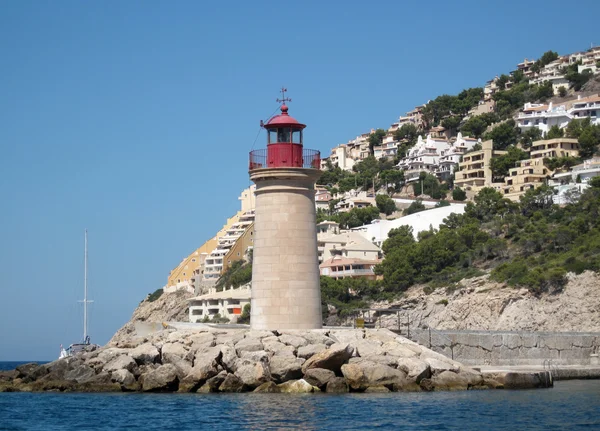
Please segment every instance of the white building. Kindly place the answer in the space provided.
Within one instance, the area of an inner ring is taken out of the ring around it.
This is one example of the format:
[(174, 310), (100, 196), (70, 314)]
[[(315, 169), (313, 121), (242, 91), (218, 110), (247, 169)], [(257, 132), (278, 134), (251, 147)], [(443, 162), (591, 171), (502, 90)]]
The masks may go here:
[(237, 289), (233, 289), (216, 292), (213, 287), (210, 293), (189, 299), (189, 309), (188, 313), (190, 322), (202, 322), (207, 317), (210, 322), (218, 313), (220, 317), (229, 319), (231, 323), (235, 323), (243, 311), (244, 306), (250, 303), (251, 297), (250, 283)]
[(394, 140), (393, 133), (388, 133), (384, 138), (381, 145), (374, 147), (374, 156), (377, 160), (383, 157), (389, 158), (393, 158), (397, 153), (398, 142)]
[(572, 167), (571, 171), (565, 172), (555, 173), (550, 180), (548, 184), (554, 189), (556, 194), (553, 198), (554, 202), (558, 204), (562, 204), (569, 203), (570, 196), (575, 192), (580, 194), (589, 187), (589, 181), (595, 177), (600, 176), (600, 158), (593, 158), (584, 161), (583, 163)]
[(202, 283), (209, 285), (216, 283), (221, 275), (223, 268), (223, 261), (224, 257), (230, 250), (237, 240), (254, 221), (256, 210), (252, 209), (247, 211), (241, 216), (237, 222), (230, 226), (225, 235), (219, 238), (217, 247), (207, 256), (204, 262), (204, 270)]
[(524, 130), (535, 127), (546, 133), (555, 125), (562, 129), (566, 127), (571, 120), (590, 117), (592, 124), (600, 124), (600, 95), (590, 96), (590, 97), (574, 99), (561, 105), (555, 106), (551, 103), (548, 105), (527, 103), (524, 107), (523, 111), (518, 114), (517, 121), (519, 127)]
[(380, 247), (387, 238), (390, 230), (405, 225), (412, 227), (415, 240), (419, 232), (428, 230), (431, 228), (438, 229), (443, 222), (443, 220), (453, 213), (460, 214), (464, 213), (465, 204), (452, 204), (449, 206), (441, 207), (423, 211), (393, 220), (375, 220), (370, 224), (351, 229), (352, 231), (360, 233), (364, 237)]
[(381, 259), (381, 249), (376, 245), (362, 235), (356, 232), (350, 231), (337, 234), (327, 233), (317, 235), (319, 263), (329, 260), (335, 257), (339, 257), (375, 261)]
[(407, 156), (399, 162), (398, 167), (404, 170), (405, 178), (407, 182), (417, 181), (421, 172), (425, 172), (437, 175), (443, 180), (448, 178), (452, 175), (459, 163), (462, 155), (473, 148), (479, 141), (473, 138), (467, 137), (463, 137), (460, 132), (454, 142), (449, 141), (445, 138), (434, 138), (429, 134), (424, 141), (420, 135), (417, 142), (408, 152)]

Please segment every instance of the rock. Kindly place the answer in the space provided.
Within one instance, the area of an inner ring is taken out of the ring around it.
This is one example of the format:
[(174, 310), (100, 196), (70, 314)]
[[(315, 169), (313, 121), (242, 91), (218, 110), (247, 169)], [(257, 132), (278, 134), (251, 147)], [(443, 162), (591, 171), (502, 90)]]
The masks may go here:
[(434, 390), (434, 386), (432, 380), (429, 378), (425, 378), (421, 380), (419, 384), (420, 388), (424, 391), (429, 392)]
[(318, 353), (319, 353), (327, 349), (327, 346), (324, 344), (308, 344), (310, 345), (303, 346), (299, 348), (298, 347), (297, 356), (301, 358), (307, 359)]
[(255, 388), (266, 382), (271, 380), (271, 375), (268, 366), (262, 362), (255, 362), (243, 359), (240, 359), (237, 364), (235, 375), (240, 378), (244, 385), (250, 388)]
[(369, 330), (365, 331), (365, 338), (368, 340), (376, 340), (382, 343), (395, 342), (400, 337), (396, 334), (389, 330), (385, 328), (377, 328), (379, 329)]
[[(129, 354), (130, 350), (122, 348), (115, 348), (111, 347), (111, 348), (100, 349), (94, 359), (97, 359), (100, 364), (104, 364), (109, 362), (116, 357)], [(88, 360), (88, 365), (90, 365), (89, 362)]]
[(358, 363), (366, 360), (367, 361), (378, 363), (395, 368), (397, 367), (398, 362), (398, 358), (393, 356), (381, 355), (371, 355), (373, 356), (359, 357), (352, 357), (349, 361), (349, 363)]
[(271, 337), (275, 335), (272, 331), (264, 330), (250, 330), (246, 332), (245, 333), (245, 338), (253, 338), (262, 339), (267, 337)]
[(354, 354), (361, 357), (372, 356), (378, 356), (385, 355), (385, 350), (381, 346), (382, 343), (380, 341), (376, 340), (361, 339), (356, 341), (352, 343), (355, 349)]
[(134, 375), (130, 372), (124, 369), (119, 370), (115, 371), (111, 374), (112, 381), (119, 383), (123, 387), (132, 387), (136, 381)]
[(402, 371), (380, 364), (367, 361), (357, 363), (345, 364), (340, 368), (343, 374), (350, 387), (356, 390), (363, 390), (370, 386), (400, 384), (404, 384), (406, 380), (406, 376)]
[(221, 353), (221, 363), (228, 371), (233, 373), (236, 369), (236, 365), (238, 358), (234, 347), (227, 345), (223, 345), (219, 346), (215, 346), (220, 349)]
[(288, 334), (284, 334), (279, 337), (279, 340), (284, 344), (292, 346), (297, 349), (298, 348), (304, 346), (308, 344), (308, 341), (304, 338), (300, 336)]
[(270, 370), (272, 378), (278, 382), (282, 382), (290, 380), (298, 379), (302, 377), (302, 365), (306, 360), (288, 356), (273, 356), (270, 361)]
[(115, 371), (119, 370), (124, 369), (131, 372), (137, 365), (133, 358), (129, 356), (125, 355), (120, 356), (116, 357), (106, 364), (103, 368), (104, 371), (109, 372)]
[(358, 329), (344, 329), (340, 330), (335, 330), (330, 332), (330, 338), (336, 341), (336, 343), (348, 344), (352, 345), (358, 341), (364, 339), (364, 330)]
[(215, 347), (210, 349), (205, 356), (199, 357), (195, 360), (194, 366), (190, 368), (188, 372), (181, 381), (179, 387), (179, 392), (195, 392), (205, 381), (218, 374), (218, 362), (221, 356), (221, 350)]
[(158, 363), (160, 358), (160, 354), (158, 350), (155, 346), (150, 343), (144, 343), (133, 349), (130, 353), (130, 355), (135, 361), (139, 365), (144, 365), (149, 364)]
[(210, 348), (215, 346), (215, 338), (214, 334), (209, 332), (197, 334), (191, 336), (188, 340), (190, 344), (190, 350), (195, 351), (202, 349)]
[(177, 370), (175, 366), (171, 364), (165, 364), (167, 365), (162, 365), (156, 369), (142, 376), (143, 380), (142, 390), (145, 392), (149, 392), (176, 391), (178, 388), (178, 383)]
[(44, 376), (48, 373), (47, 367), (41, 366), (37, 363), (27, 363), (16, 367), (17, 374), (17, 378), (21, 379), (24, 383), (28, 383), (36, 380)]
[(386, 355), (398, 357), (417, 357), (418, 353), (407, 347), (394, 341), (390, 342), (382, 344), (382, 349), (384, 350)]
[(65, 379), (65, 374), (69, 371), (77, 367), (83, 363), (81, 360), (72, 357), (60, 359), (44, 365), (47, 370), (47, 374), (42, 377), (48, 380), (61, 380)]
[(263, 339), (263, 343), (265, 350), (279, 356), (295, 356), (295, 349), (293, 346), (284, 344), (278, 341), (276, 337), (268, 337), (271, 338), (275, 338), (275, 340), (270, 340), (266, 342), (267, 338)]
[(410, 358), (399, 358), (397, 368), (407, 374), (408, 379), (414, 381), (418, 384), (420, 383), (422, 379), (431, 378), (431, 370), (429, 364), (419, 359), (414, 358)]
[(258, 393), (280, 393), (281, 389), (274, 382), (270, 381), (265, 383), (264, 383), (257, 387), (253, 392)]
[(311, 393), (320, 390), (314, 387), (304, 380), (300, 379), (301, 380), (296, 380), (288, 381), (278, 385), (279, 388), (282, 393)]
[(215, 345), (220, 345), (224, 344), (233, 347), (237, 343), (244, 338), (244, 330), (231, 330), (224, 333), (217, 333), (215, 340)]
[(219, 392), (242, 392), (244, 385), (243, 381), (238, 377), (233, 374), (227, 374), (227, 375), (219, 387)]
[(8, 382), (13, 380), (18, 377), (18, 372), (15, 368), (15, 370), (10, 370), (0, 371), (0, 382)]
[(256, 362), (268, 362), (269, 359), (271, 355), (267, 352), (263, 350), (259, 351), (243, 351), (241, 355), (241, 359), (247, 359)]
[(79, 383), (84, 383), (90, 381), (96, 374), (93, 368), (86, 365), (80, 365), (65, 373), (64, 378), (67, 380), (73, 380)]
[(335, 372), (339, 372), (341, 366), (352, 356), (353, 348), (347, 344), (338, 344), (340, 343), (331, 345), (328, 349), (316, 354), (311, 357), (302, 365), (302, 370), (305, 374), (308, 369), (315, 368), (324, 368)]
[(175, 358), (184, 359), (188, 354), (188, 350), (186, 350), (182, 344), (178, 343), (164, 343), (161, 349), (161, 355), (162, 363), (165, 364), (176, 362), (178, 360)]
[(438, 374), (435, 374), (431, 379), (432, 384), (435, 390), (467, 390), (469, 386), (468, 381), (465, 377), (458, 374), (454, 372), (448, 371), (443, 371)]
[(246, 337), (235, 344), (235, 348), (238, 356), (241, 356), (241, 353), (247, 351), (257, 351), (264, 350), (264, 346), (259, 338), (254, 338)]
[[(302, 331), (301, 336), (307, 340), (309, 344), (324, 344), (325, 346), (329, 346), (335, 343), (334, 339), (329, 338), (323, 330), (313, 330), (309, 331)], [(294, 334), (297, 332), (295, 331), (291, 331), (288, 333)]]
[(208, 385), (210, 392), (218, 392), (220, 386), (223, 382), (227, 376), (227, 372), (225, 371), (221, 371), (220, 373), (215, 376), (210, 378), (206, 381), (205, 386)]
[(366, 388), (365, 392), (368, 393), (383, 393), (392, 392), (388, 388), (382, 385), (376, 385), (374, 386), (370, 386)]
[(335, 378), (335, 373), (331, 370), (319, 368), (312, 368), (307, 371), (303, 378), (310, 384), (317, 387), (322, 388), (326, 386), (331, 380)]
[(349, 392), (349, 387), (345, 379), (341, 377), (334, 377), (327, 383), (326, 388), (326, 393), (344, 393)]
[(427, 357), (422, 359), (430, 366), (431, 370), (434, 375), (441, 373), (445, 371), (450, 371), (454, 373), (459, 372), (460, 366), (453, 365), (452, 363), (432, 358)]
[(177, 374), (180, 381), (191, 372), (192, 368), (192, 364), (184, 358), (180, 358), (177, 356), (171, 356), (170, 359), (172, 365), (174, 365), (177, 371)]

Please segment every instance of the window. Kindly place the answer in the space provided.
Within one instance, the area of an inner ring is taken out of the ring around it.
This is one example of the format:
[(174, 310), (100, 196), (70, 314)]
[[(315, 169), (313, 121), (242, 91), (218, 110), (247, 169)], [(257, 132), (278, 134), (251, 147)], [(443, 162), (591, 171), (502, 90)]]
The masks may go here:
[(302, 131), (300, 130), (293, 130), (292, 135), (292, 142), (295, 143), (302, 143)]
[(194, 258), (193, 257), (192, 262), (196, 262), (196, 259)]
[(290, 142), (291, 134), (291, 129), (289, 128), (281, 128), (277, 129), (277, 142), (281, 142), (282, 143), (286, 142)]
[(268, 135), (268, 142), (271, 143), (276, 143), (277, 141), (277, 130), (269, 130)]
[(240, 256), (240, 252), (237, 252), (237, 256)]
[(186, 276), (186, 273), (184, 271), (183, 276)]

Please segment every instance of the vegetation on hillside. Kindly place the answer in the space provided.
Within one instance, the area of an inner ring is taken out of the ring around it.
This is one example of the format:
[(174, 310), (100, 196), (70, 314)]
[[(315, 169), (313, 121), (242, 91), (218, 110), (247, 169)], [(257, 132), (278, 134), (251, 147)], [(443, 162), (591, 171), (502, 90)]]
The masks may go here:
[(392, 230), (382, 246), (386, 258), (375, 270), (384, 279), (377, 281), (323, 279), (323, 301), (346, 309), (370, 300), (388, 299), (398, 295), (414, 284), (427, 282), (432, 286), (451, 286), (461, 280), (482, 274), (482, 270), (491, 270), (492, 279), (517, 287), (525, 287), (536, 293), (559, 290), (565, 285), (567, 272), (581, 273), (586, 270), (600, 271), (600, 177), (590, 181), (591, 187), (580, 196), (578, 201), (560, 207), (552, 203), (553, 190), (545, 186), (529, 191), (517, 202), (507, 201), (501, 194), (490, 188), (483, 189), (467, 206), (464, 214), (451, 214), (438, 229), (421, 232), (416, 241), (410, 228), (405, 226)]
[(252, 278), (252, 264), (244, 261), (244, 260), (233, 261), (230, 267), (226, 269), (217, 282), (215, 288), (216, 286), (217, 291), (221, 291), (225, 288), (237, 288), (250, 282)]

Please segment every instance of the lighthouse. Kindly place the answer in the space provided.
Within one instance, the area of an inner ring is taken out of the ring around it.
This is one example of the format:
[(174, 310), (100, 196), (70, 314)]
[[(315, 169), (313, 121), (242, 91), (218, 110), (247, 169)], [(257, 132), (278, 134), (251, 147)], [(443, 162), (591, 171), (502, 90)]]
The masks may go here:
[(303, 149), (303, 131), (306, 126), (289, 115), (286, 103), (292, 100), (285, 97), (286, 89), (282, 87), (280, 114), (274, 116), (263, 125), (267, 132), (267, 149), (250, 151), (249, 164), (250, 179), (256, 184), (256, 189), (251, 300), (251, 329), (313, 329), (322, 327), (321, 300), (316, 230), (315, 183), (320, 175), (320, 151)]

